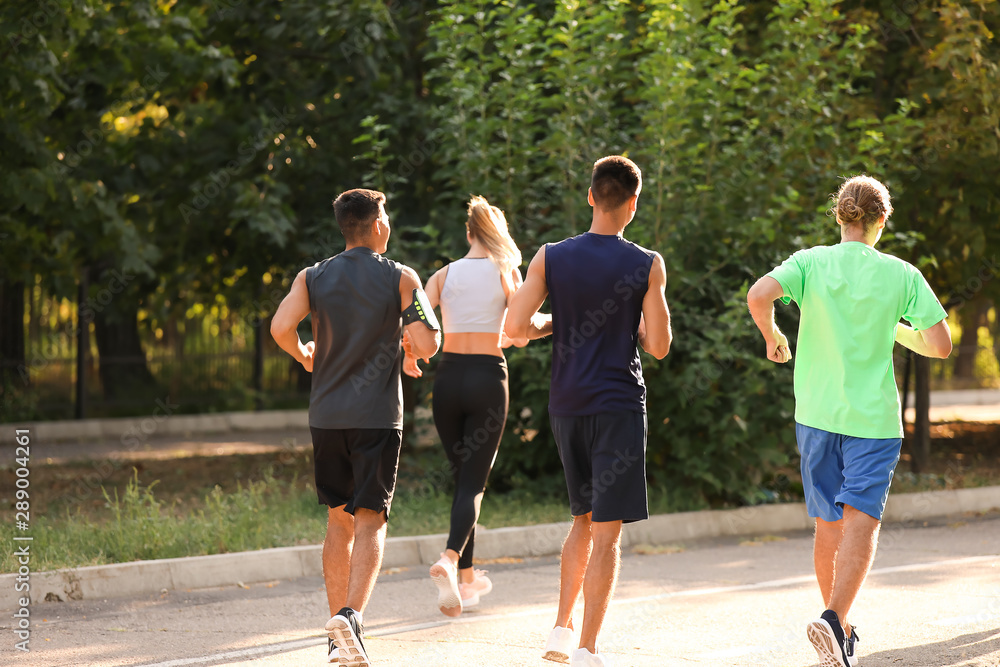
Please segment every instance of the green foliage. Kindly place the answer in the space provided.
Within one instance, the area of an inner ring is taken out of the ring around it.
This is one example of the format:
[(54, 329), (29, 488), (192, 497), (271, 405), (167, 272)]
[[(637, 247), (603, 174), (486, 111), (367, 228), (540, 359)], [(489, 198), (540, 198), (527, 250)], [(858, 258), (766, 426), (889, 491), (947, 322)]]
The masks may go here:
[[(141, 317), (141, 327), (167, 329), (195, 304), (226, 305), (232, 319), (258, 322), (271, 314), (296, 271), (343, 248), (329, 204), (345, 188), (368, 185), (388, 191), (394, 232), (389, 254), (414, 266), (424, 276), (464, 252), (464, 205), (470, 193), (481, 194), (504, 210), (526, 259), (541, 245), (587, 229), (586, 189), (591, 162), (605, 153), (628, 153), (644, 170), (639, 212), (625, 236), (664, 255), (676, 338), (670, 356), (661, 362), (644, 357), (649, 400), (649, 471), (661, 491), (702, 504), (757, 502), (775, 467), (793, 458), (790, 369), (768, 365), (742, 299), (749, 284), (798, 247), (838, 241), (835, 222), (824, 214), (840, 177), (865, 171), (887, 182), (897, 208), (881, 247), (920, 265), (950, 306), (1000, 297), (995, 258), (1000, 250), (1000, 203), (995, 172), (1000, 151), (999, 6), (995, 0), (943, 0), (937, 4), (790, 0), (781, 3), (680, 0), (590, 2), (307, 0), (250, 0), (238, 3), (107, 2), (55, 0), (49, 13), (24, 3), (4, 3), (0, 18), (11, 29), (0, 71), (5, 82), (0, 138), (12, 153), (0, 178), (0, 282), (33, 285), (40, 274), (47, 294), (71, 297), (83, 268), (91, 270), (91, 297), (107, 287), (114, 270), (133, 276), (103, 315), (111, 328)], [(547, 421), (550, 344), (540, 342), (510, 353), (512, 408), (494, 480), (501, 489), (554, 484), (560, 472)], [(781, 307), (779, 317), (794, 333), (795, 309)], [(433, 373), (415, 386), (428, 392)]]

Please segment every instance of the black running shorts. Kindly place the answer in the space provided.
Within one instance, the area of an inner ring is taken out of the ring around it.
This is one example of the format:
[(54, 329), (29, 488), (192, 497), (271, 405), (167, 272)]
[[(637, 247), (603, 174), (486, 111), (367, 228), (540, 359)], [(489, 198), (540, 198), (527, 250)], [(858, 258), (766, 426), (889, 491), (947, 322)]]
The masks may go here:
[(319, 503), (333, 508), (343, 506), (345, 511), (353, 515), (357, 507), (384, 513), (388, 517), (395, 486), (401, 446), (401, 429), (325, 429), (310, 427), (313, 443), (315, 481)]
[(626, 523), (647, 519), (648, 513), (645, 471), (646, 415), (640, 412), (616, 411), (591, 415), (564, 417), (550, 415), (550, 422), (565, 473), (572, 514), (577, 517), (592, 512), (592, 520), (596, 522), (622, 521)]

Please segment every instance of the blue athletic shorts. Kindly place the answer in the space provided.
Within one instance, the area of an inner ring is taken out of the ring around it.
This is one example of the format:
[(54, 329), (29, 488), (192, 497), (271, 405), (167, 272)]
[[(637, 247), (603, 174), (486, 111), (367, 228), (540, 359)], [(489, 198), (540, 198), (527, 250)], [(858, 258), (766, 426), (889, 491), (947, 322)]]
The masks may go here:
[(832, 522), (843, 518), (843, 505), (848, 505), (878, 520), (882, 518), (893, 474), (900, 455), (901, 438), (875, 439), (854, 437), (830, 432), (796, 423), (796, 437), (801, 458), (801, 471), (807, 508), (810, 517)]

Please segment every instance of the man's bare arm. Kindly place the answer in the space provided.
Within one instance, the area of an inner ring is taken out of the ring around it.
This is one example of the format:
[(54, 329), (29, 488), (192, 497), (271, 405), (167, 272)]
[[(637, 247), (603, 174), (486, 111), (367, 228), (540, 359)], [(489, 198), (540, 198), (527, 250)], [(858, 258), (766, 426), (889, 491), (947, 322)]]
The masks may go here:
[(896, 332), (896, 341), (905, 347), (921, 355), (933, 358), (947, 358), (952, 350), (952, 342), (950, 328), (945, 319), (927, 329), (918, 331), (899, 323)]
[(288, 294), (282, 301), (272, 319), (270, 329), (272, 336), (278, 345), (303, 365), (307, 371), (312, 372), (315, 344), (312, 340), (306, 344), (302, 343), (297, 332), (298, 325), (310, 312), (308, 289), (306, 283), (306, 270), (302, 269), (297, 275)]
[(639, 334), (639, 343), (644, 350), (658, 359), (665, 357), (669, 352), (672, 341), (672, 333), (669, 309), (665, 297), (666, 272), (664, 260), (660, 254), (655, 252), (648, 281), (648, 288), (643, 300)]
[(545, 246), (542, 246), (531, 261), (524, 282), (511, 297), (504, 331), (510, 339), (535, 339), (551, 334), (551, 315), (540, 315), (538, 311), (548, 294), (547, 286), (545, 282)]
[[(431, 330), (421, 322), (413, 322), (404, 326), (404, 331), (408, 337), (410, 346), (414, 355), (418, 358), (427, 360), (438, 351), (441, 338), (440, 331)], [(419, 277), (413, 269), (404, 266), (400, 280), (399, 287), (402, 310), (406, 310), (413, 302), (413, 289), (423, 289)]]
[(767, 346), (767, 358), (777, 363), (785, 363), (792, 358), (787, 339), (778, 328), (774, 319), (774, 309), (773, 302), (784, 295), (784, 289), (777, 280), (769, 276), (762, 276), (748, 291), (747, 299), (750, 312), (758, 328), (763, 335)]

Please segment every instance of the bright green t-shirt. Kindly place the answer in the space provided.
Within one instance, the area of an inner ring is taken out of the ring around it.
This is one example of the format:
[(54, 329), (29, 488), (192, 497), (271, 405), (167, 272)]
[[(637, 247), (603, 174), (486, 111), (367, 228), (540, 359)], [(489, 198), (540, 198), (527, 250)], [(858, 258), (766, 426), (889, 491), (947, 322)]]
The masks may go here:
[(902, 316), (918, 331), (930, 328), (945, 318), (947, 314), (918, 269), (901, 259), (882, 253), (861, 242), (843, 242), (833, 246), (819, 246), (797, 252), (768, 274), (780, 283), (784, 291), (782, 302), (796, 301), (801, 312), (794, 366), (795, 420), (801, 424), (839, 434), (867, 438), (898, 438), (903, 436), (899, 394), (895, 382), (892, 357), (896, 328)]

